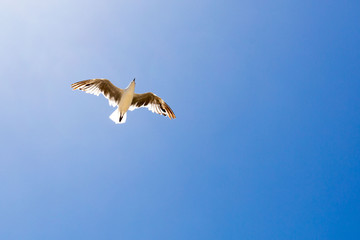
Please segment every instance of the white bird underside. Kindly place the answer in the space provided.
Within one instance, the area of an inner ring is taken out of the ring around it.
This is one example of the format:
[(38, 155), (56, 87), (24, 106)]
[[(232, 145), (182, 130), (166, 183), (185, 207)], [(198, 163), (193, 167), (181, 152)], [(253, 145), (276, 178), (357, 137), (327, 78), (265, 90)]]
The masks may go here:
[[(127, 110), (133, 111), (135, 109), (142, 107), (146, 107), (151, 111), (162, 115), (167, 116), (171, 119), (176, 119), (175, 115), (171, 108), (161, 98), (150, 92), (141, 94), (134, 93), (135, 81), (131, 82), (128, 87), (129, 88), (123, 89), (119, 88), (114, 85), (107, 79), (91, 79), (73, 83), (71, 86), (73, 90), (79, 89), (88, 93), (93, 94), (98, 96), (102, 93), (109, 101), (109, 105), (114, 107), (117, 106), (119, 107), (110, 115), (110, 119), (116, 123), (125, 123), (126, 121)], [(134, 85), (132, 86), (132, 82)]]

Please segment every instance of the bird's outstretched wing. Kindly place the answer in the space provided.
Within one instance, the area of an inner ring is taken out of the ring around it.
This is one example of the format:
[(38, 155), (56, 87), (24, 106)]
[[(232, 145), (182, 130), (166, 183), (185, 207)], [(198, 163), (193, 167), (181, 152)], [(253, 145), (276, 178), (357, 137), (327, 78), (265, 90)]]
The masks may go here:
[(144, 107), (148, 108), (151, 111), (162, 115), (167, 116), (171, 119), (175, 119), (176, 118), (174, 113), (170, 107), (161, 98), (150, 92), (146, 93), (140, 94), (135, 93), (130, 107), (129, 110), (133, 110), (137, 108)]
[(120, 101), (122, 94), (124, 90), (119, 88), (114, 85), (107, 79), (89, 79), (91, 80), (86, 80), (77, 82), (72, 84), (71, 86), (74, 90), (78, 89), (86, 92), (87, 93), (93, 94), (99, 96), (100, 92), (101, 93), (109, 100), (109, 104), (112, 106), (117, 106), (117, 105)]

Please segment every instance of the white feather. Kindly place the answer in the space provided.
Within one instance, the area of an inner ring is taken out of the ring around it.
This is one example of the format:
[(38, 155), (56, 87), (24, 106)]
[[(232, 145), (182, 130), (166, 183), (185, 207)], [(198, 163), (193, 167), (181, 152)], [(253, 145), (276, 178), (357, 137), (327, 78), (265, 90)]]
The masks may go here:
[(126, 112), (122, 119), (121, 122), (119, 121), (120, 117), (120, 112), (118, 108), (108, 117), (115, 123), (118, 124), (122, 124), (126, 122), (127, 117), (127, 113)]

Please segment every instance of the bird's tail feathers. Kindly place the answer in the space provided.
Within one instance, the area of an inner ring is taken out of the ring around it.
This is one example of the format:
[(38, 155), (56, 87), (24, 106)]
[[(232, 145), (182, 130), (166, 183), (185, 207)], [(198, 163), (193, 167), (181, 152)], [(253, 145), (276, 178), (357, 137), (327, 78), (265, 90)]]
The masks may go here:
[(121, 122), (119, 121), (120, 119), (120, 112), (118, 108), (108, 117), (116, 124), (122, 124), (126, 122), (127, 114), (126, 112), (121, 120)]

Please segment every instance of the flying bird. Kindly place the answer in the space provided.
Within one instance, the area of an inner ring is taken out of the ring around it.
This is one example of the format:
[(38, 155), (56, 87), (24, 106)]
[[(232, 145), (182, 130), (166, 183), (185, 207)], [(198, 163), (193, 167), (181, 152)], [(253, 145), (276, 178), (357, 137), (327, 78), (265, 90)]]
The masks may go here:
[(128, 110), (132, 111), (135, 109), (142, 107), (146, 107), (151, 111), (162, 115), (167, 116), (171, 119), (175, 119), (176, 118), (174, 113), (167, 103), (159, 97), (153, 93), (149, 92), (141, 94), (134, 93), (135, 87), (135, 79), (132, 81), (130, 83), (126, 89), (122, 89), (117, 87), (111, 83), (108, 79), (90, 79), (88, 80), (80, 81), (72, 84), (71, 86), (73, 90), (81, 90), (87, 93), (93, 94), (98, 96), (101, 92), (109, 101), (109, 105), (113, 106), (113, 107), (117, 106), (117, 109), (108, 117), (117, 124), (121, 124), (126, 122), (127, 114)]

